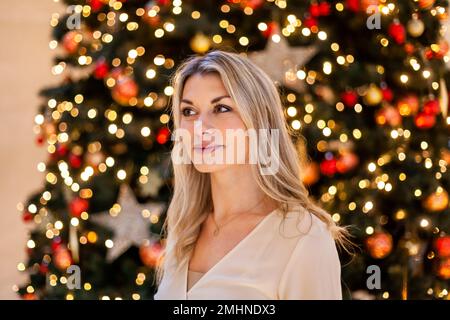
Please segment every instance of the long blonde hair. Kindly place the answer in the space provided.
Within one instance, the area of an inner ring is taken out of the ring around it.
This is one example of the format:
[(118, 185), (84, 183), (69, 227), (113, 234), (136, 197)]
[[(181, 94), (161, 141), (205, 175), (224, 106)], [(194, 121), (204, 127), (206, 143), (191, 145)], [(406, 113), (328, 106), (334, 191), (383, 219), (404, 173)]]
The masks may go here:
[[(346, 228), (338, 226), (327, 212), (316, 204), (309, 197), (301, 178), (301, 163), (300, 158), (292, 139), (292, 135), (297, 135), (287, 124), (284, 116), (282, 104), (278, 90), (274, 83), (262, 70), (243, 55), (236, 53), (217, 50), (213, 50), (202, 56), (190, 56), (181, 63), (171, 80), (171, 84), (174, 89), (171, 108), (175, 129), (179, 128), (180, 120), (180, 101), (184, 86), (188, 78), (195, 74), (215, 73), (219, 75), (227, 91), (236, 103), (243, 122), (248, 129), (273, 128), (279, 129), (279, 168), (275, 174), (265, 175), (260, 174), (260, 164), (252, 165), (252, 170), (257, 184), (266, 195), (277, 202), (282, 213), (286, 215), (291, 205), (300, 206), (316, 216), (328, 226), (335, 240), (341, 247), (346, 248), (349, 241), (349, 233)], [(174, 256), (179, 266), (188, 258), (194, 248), (199, 230), (208, 213), (212, 208), (212, 202), (210, 180), (209, 174), (199, 172), (191, 164), (173, 164), (174, 172), (174, 193), (167, 212), (167, 217), (163, 227), (163, 232), (167, 233), (166, 245), (157, 267), (156, 281), (159, 285), (162, 278), (164, 269), (164, 261), (168, 255)]]

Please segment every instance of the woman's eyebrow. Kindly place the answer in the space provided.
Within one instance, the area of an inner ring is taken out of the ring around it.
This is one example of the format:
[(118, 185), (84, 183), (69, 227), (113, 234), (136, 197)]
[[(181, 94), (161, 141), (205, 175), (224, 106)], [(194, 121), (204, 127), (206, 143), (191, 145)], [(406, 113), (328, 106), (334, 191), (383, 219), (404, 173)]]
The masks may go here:
[[(228, 95), (222, 95), (224, 96), (220, 96), (215, 98), (211, 100), (211, 103), (214, 103), (219, 101), (224, 98), (230, 98), (230, 96)], [(193, 102), (187, 99), (181, 99), (181, 102), (184, 102), (188, 104), (194, 105)]]

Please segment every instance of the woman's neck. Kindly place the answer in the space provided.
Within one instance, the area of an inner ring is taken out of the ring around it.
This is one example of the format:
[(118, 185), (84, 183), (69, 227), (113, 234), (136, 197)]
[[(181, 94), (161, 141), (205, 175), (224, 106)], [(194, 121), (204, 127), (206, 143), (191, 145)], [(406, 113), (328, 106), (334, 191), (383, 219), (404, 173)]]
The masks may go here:
[(276, 202), (266, 196), (257, 184), (253, 176), (249, 165), (237, 165), (218, 172), (211, 173), (211, 187), (215, 218), (219, 221), (225, 221), (235, 214), (241, 213), (251, 209), (251, 213), (257, 213), (264, 214), (273, 211), (277, 206)]

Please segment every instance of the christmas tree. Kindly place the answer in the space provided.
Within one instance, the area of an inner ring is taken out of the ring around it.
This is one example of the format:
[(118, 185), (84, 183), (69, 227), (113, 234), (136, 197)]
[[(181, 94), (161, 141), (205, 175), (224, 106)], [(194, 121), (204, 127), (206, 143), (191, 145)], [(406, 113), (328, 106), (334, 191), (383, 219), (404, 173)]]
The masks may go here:
[[(287, 115), (293, 127), (298, 127), (307, 138), (307, 152), (312, 159), (305, 164), (304, 182), (330, 213), (335, 221), (352, 226), (355, 241), (362, 250), (352, 259), (342, 254), (344, 295), (348, 298), (367, 299), (408, 299), (447, 298), (450, 283), (449, 264), (449, 238), (450, 214), (448, 195), (450, 176), (447, 171), (449, 160), (449, 131), (448, 98), (446, 68), (448, 44), (443, 37), (442, 21), (447, 19), (447, 1), (378, 1), (310, 2), (306, 9), (304, 27), (297, 30), (303, 34), (315, 33), (322, 42), (318, 53), (297, 75), (309, 84), (305, 93), (299, 95), (293, 92), (286, 95)], [(379, 283), (367, 281), (374, 267), (379, 271)], [(299, 110), (298, 105), (305, 107)]]
[[(171, 122), (168, 107), (172, 90), (168, 80), (180, 62), (191, 54), (203, 54), (212, 49), (231, 49), (246, 55), (267, 72), (280, 88), (289, 125), (306, 137), (306, 141), (293, 137), (299, 147), (299, 156), (309, 155), (304, 164), (303, 180), (315, 198), (342, 224), (350, 224), (361, 250), (352, 260), (342, 253), (345, 297), (410, 298), (444, 298), (448, 296), (450, 274), (448, 194), (450, 179), (446, 169), (450, 161), (448, 108), (445, 67), (447, 44), (442, 38), (441, 22), (447, 18), (447, 1), (392, 1), (212, 0), (208, 1), (66, 0), (67, 14), (52, 16), (53, 40), (49, 43), (56, 56), (52, 73), (66, 77), (60, 85), (42, 90), (43, 103), (35, 119), (37, 143), (48, 149), (48, 159), (37, 168), (45, 174), (45, 187), (28, 199), (21, 209), (24, 221), (31, 226), (27, 245), (27, 261), (18, 265), (18, 269), (29, 274), (29, 281), (17, 290), (24, 299), (151, 299), (155, 291), (154, 270), (163, 243), (160, 234), (171, 192), (170, 136)], [(370, 291), (366, 285), (368, 265), (378, 265), (381, 271), (381, 288)], [(80, 287), (68, 286), (71, 281), (70, 265), (80, 266)]]

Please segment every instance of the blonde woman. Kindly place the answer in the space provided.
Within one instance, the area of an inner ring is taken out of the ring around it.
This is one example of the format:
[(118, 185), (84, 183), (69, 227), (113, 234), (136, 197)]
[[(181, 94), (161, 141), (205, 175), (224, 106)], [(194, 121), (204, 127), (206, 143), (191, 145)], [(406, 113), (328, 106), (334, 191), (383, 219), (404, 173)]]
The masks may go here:
[[(344, 243), (348, 236), (346, 229), (336, 225), (328, 213), (313, 203), (301, 181), (299, 157), (291, 139), (277, 88), (265, 73), (244, 56), (236, 53), (214, 50), (202, 56), (191, 56), (180, 65), (173, 78), (172, 112), (175, 131), (183, 132), (175, 140), (172, 156), (174, 171), (174, 193), (168, 211), (164, 229), (167, 233), (165, 249), (157, 273), (158, 289), (154, 299), (342, 299), (340, 275), (341, 267), (335, 243)], [(230, 133), (255, 131), (258, 139), (249, 139), (256, 134), (248, 134), (238, 143), (232, 143)], [(254, 154), (262, 148), (269, 151), (263, 161)], [(263, 131), (262, 140), (258, 132)]]

